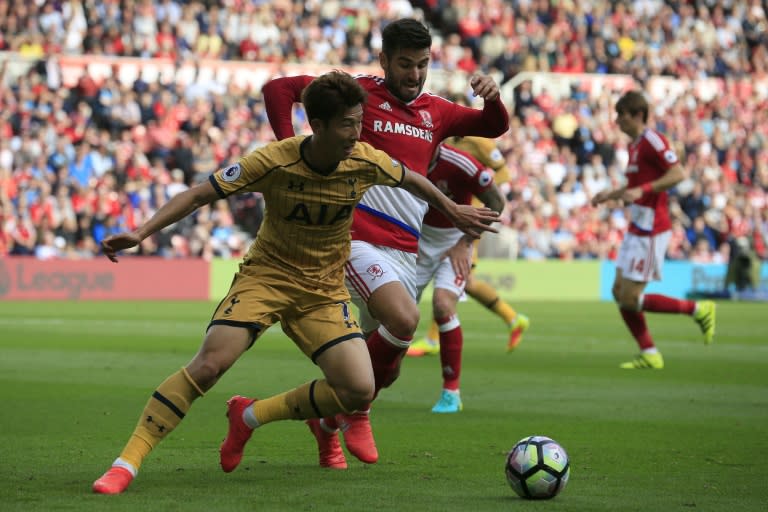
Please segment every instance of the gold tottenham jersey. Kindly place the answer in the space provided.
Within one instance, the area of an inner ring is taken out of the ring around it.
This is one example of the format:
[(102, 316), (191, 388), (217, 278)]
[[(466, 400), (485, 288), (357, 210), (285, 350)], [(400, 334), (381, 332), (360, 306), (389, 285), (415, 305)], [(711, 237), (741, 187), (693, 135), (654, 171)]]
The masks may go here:
[(264, 146), (241, 158), (238, 162), (211, 175), (210, 180), (221, 197), (247, 192), (262, 192), (265, 202), (265, 216), (257, 236), (243, 261), (269, 265), (290, 273), (293, 278), (299, 279), (314, 287), (332, 289), (343, 285), (343, 266), (348, 258), (350, 250), (350, 229), (354, 209), (366, 190), (375, 185), (400, 186), (404, 176), (402, 164), (366, 143), (358, 142), (351, 155), (326, 175), (312, 169), (302, 157), (304, 145), (309, 142), (309, 136), (297, 136)]

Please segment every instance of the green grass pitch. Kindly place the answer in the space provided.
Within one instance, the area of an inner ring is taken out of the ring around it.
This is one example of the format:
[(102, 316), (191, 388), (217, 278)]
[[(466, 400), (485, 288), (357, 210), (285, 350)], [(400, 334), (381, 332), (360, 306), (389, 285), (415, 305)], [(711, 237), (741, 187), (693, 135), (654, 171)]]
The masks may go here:
[[(234, 393), (265, 397), (319, 376), (319, 372), (276, 327), (267, 333), (203, 400), (198, 400), (180, 427), (151, 455), (127, 493), (119, 496), (96, 496), (89, 487), (119, 453), (150, 393), (165, 377), (186, 363), (197, 349), (214, 305), (209, 303), (34, 303), (0, 303), (0, 511), (226, 511), (253, 510), (324, 511), (328, 510), (471, 511), (763, 511), (768, 508), (768, 307), (759, 304), (719, 303), (718, 333), (713, 346), (702, 345), (695, 322), (683, 316), (648, 315), (649, 323), (668, 366), (662, 371), (622, 371), (617, 366), (637, 351), (613, 304), (528, 302), (514, 305), (531, 317), (532, 327), (516, 353), (505, 354), (506, 334), (499, 320), (472, 302), (459, 305), (465, 332), (462, 396), (466, 410), (454, 416), (430, 413), (441, 389), (438, 358), (406, 359), (400, 381), (380, 395), (371, 415), (382, 459), (370, 467), (351, 459), (348, 471), (323, 471), (317, 466), (315, 442), (302, 422), (274, 423), (254, 433), (240, 469), (225, 475), (218, 467), (218, 448), (226, 429), (224, 401)], [(569, 487), (551, 502), (529, 502), (516, 497), (505, 481), (503, 466), (506, 452), (521, 438), (534, 434), (547, 435), (562, 443), (571, 458), (572, 470)]]

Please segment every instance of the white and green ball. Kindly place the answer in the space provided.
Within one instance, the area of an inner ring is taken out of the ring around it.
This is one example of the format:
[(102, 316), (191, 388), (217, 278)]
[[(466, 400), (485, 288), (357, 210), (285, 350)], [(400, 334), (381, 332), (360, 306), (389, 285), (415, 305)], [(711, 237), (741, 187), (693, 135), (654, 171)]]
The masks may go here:
[(529, 436), (519, 441), (507, 455), (505, 469), (507, 480), (514, 491), (521, 497), (529, 499), (549, 499), (555, 497), (566, 487), (570, 474), (570, 465), (567, 453), (557, 442), (547, 436)]

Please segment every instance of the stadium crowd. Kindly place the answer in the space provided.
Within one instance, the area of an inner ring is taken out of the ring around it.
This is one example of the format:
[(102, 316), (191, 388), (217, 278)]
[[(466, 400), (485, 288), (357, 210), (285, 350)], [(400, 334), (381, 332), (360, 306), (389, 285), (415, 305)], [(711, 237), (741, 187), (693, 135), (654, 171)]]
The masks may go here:
[[(0, 0), (0, 50), (27, 58), (34, 64), (21, 77), (11, 73), (8, 59), (0, 59), (0, 255), (79, 258), (94, 257), (104, 236), (136, 226), (169, 198), (251, 148), (273, 139), (260, 94), (231, 85), (188, 86), (141, 79), (126, 85), (113, 78), (100, 83), (85, 75), (74, 89), (63, 87), (56, 55), (98, 55), (173, 59), (178, 62), (205, 58), (275, 62), (323, 62), (333, 65), (374, 65), (381, 45), (380, 30), (390, 19), (416, 16), (432, 26), (435, 37), (431, 66), (450, 71), (497, 73), (502, 84), (523, 71), (630, 75), (644, 88), (652, 75), (722, 79), (726, 93), (704, 98), (690, 90), (655, 101), (654, 124), (678, 144), (689, 178), (673, 192), (674, 231), (667, 258), (727, 263), (732, 240), (747, 237), (762, 260), (768, 257), (768, 90), (757, 85), (768, 81), (768, 19), (762, 2), (645, 0), (580, 2), (447, 0), (267, 1), (88, 0), (48, 1)], [(511, 170), (511, 181), (500, 185), (509, 198), (505, 224), (516, 240), (516, 258), (613, 258), (627, 226), (623, 208), (592, 208), (588, 199), (609, 184), (621, 182), (627, 142), (615, 126), (611, 91), (594, 96), (575, 85), (564, 99), (534, 88), (529, 80), (515, 86), (512, 127), (498, 142)], [(233, 202), (219, 201), (144, 243), (139, 253), (168, 256), (239, 256), (259, 227), (262, 200), (256, 195)]]

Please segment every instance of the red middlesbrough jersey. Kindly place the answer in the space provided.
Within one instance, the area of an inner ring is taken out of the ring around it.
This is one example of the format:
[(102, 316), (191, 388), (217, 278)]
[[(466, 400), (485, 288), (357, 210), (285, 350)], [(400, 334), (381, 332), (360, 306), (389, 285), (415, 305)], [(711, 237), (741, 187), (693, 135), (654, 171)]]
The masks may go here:
[[(627, 183), (627, 188), (633, 188), (655, 180), (662, 176), (672, 167), (678, 163), (678, 155), (664, 135), (654, 130), (646, 128), (637, 139), (632, 142), (629, 147), (629, 159), (626, 171)], [(638, 236), (651, 236), (671, 229), (668, 195), (666, 191), (645, 193), (630, 206), (630, 221), (628, 231)]]
[[(458, 204), (471, 204), (473, 196), (478, 196), (493, 186), (493, 171), (485, 166), (470, 154), (444, 144), (437, 150), (440, 152), (434, 167), (428, 171), (428, 177), (438, 189)], [(424, 219), (424, 225), (441, 228), (453, 227), (452, 223), (442, 212), (430, 207)]]
[[(404, 103), (389, 92), (382, 77), (359, 75), (354, 77), (368, 93), (364, 112), (361, 139), (398, 160), (411, 170), (426, 176), (431, 157), (442, 140), (452, 135), (473, 135), (495, 138), (503, 134), (509, 127), (509, 115), (501, 101), (486, 102), (482, 110), (465, 107), (433, 94), (423, 92), (411, 102)], [(353, 240), (363, 240), (375, 245), (385, 246), (416, 254), (423, 218), (428, 205), (403, 189), (375, 186), (367, 192), (355, 211), (351, 234)], [(278, 139), (293, 135), (291, 108), (294, 102), (300, 101), (301, 92), (315, 77), (307, 75), (275, 79), (269, 82), (262, 89), (268, 117)]]

